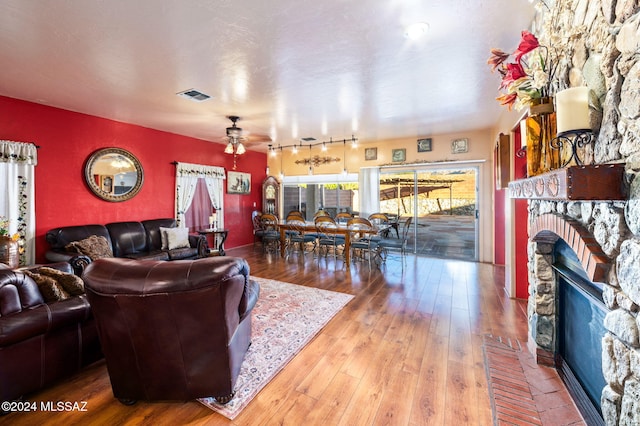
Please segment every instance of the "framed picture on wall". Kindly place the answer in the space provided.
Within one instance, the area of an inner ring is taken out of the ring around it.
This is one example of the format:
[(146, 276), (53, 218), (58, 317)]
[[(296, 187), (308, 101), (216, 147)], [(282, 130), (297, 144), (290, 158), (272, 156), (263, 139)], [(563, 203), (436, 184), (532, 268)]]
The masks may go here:
[(393, 149), (392, 152), (392, 162), (405, 162), (406, 160), (406, 149), (402, 148), (404, 149)]
[(365, 148), (365, 161), (376, 160), (377, 158), (377, 148), (375, 147), (373, 148)]
[(462, 138), (460, 139), (456, 139), (452, 141), (452, 152), (453, 154), (464, 153), (468, 152), (468, 139), (466, 138)]
[(432, 151), (432, 138), (426, 138), (422, 139), (418, 139), (417, 142), (417, 151), (420, 152), (427, 152)]
[(227, 193), (232, 194), (250, 194), (251, 186), (251, 174), (242, 172), (228, 171), (227, 176)]

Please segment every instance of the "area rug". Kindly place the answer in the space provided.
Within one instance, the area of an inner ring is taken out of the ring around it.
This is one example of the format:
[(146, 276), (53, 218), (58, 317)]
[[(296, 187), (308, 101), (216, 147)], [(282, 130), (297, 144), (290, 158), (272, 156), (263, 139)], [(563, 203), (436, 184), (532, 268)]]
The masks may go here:
[(260, 297), (253, 311), (252, 326), (252, 343), (245, 357), (236, 385), (236, 395), (227, 405), (218, 404), (213, 398), (204, 398), (197, 400), (206, 406), (233, 420), (274, 376), (346, 305), (353, 297), (352, 295), (297, 285), (274, 280), (253, 277), (260, 285)]

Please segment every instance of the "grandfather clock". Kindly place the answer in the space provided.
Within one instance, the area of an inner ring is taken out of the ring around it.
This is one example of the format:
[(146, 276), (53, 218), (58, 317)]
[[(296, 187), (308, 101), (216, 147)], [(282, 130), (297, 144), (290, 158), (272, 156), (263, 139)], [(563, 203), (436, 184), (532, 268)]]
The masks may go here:
[(280, 209), (279, 186), (279, 182), (272, 176), (268, 176), (263, 182), (262, 188), (263, 192), (263, 212), (273, 214), (280, 218)]

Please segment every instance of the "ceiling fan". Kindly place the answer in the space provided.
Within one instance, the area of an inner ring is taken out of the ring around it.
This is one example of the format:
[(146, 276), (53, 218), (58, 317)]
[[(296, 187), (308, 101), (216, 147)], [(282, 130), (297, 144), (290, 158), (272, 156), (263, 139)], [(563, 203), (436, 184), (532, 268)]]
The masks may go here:
[(234, 141), (241, 141), (242, 144), (251, 146), (256, 145), (265, 145), (271, 142), (272, 138), (266, 134), (262, 134), (245, 131), (241, 128), (237, 126), (237, 123), (242, 117), (230, 115), (226, 117), (232, 122), (232, 126), (226, 128), (226, 135), (227, 141), (234, 143)]
[(232, 121), (232, 126), (226, 128), (226, 135), (228, 142), (224, 152), (233, 155), (233, 170), (236, 170), (237, 164), (237, 156), (244, 154), (246, 150), (242, 142), (243, 138), (242, 132), (242, 128), (238, 128), (236, 124), (240, 117), (237, 116), (228, 116), (227, 118)]

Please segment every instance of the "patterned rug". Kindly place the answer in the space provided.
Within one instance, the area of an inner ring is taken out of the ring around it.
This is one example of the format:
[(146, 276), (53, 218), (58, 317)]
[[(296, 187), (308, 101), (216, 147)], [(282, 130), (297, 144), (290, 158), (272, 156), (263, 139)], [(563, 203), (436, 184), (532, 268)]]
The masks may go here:
[(274, 280), (253, 277), (260, 285), (260, 297), (253, 311), (252, 326), (252, 343), (245, 356), (236, 385), (236, 396), (226, 405), (217, 404), (213, 398), (203, 398), (198, 400), (203, 404), (230, 419), (234, 419), (275, 375), (353, 298), (351, 295), (297, 285)]

